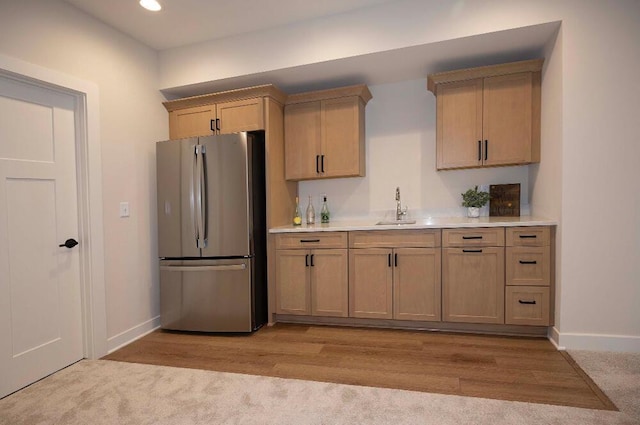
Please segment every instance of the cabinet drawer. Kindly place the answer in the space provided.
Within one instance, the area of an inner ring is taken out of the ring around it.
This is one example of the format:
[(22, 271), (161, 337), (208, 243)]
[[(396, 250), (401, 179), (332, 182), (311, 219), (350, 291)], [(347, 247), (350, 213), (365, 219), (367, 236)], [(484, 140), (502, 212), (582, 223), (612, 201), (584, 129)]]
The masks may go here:
[(540, 226), (534, 226), (532, 227), (510, 227), (506, 229), (506, 246), (550, 246), (550, 227)]
[(347, 248), (347, 232), (300, 232), (302, 233), (278, 234), (276, 238), (276, 249), (299, 249), (322, 248)]
[(472, 228), (450, 229), (444, 229), (442, 235), (442, 246), (445, 247), (483, 246), (504, 246), (505, 236), (504, 228), (499, 227), (497, 228)]
[(550, 286), (550, 264), (551, 262), (549, 246), (532, 247), (524, 246), (507, 247), (505, 263), (506, 265), (506, 285), (533, 285)]
[(424, 230), (402, 230), (358, 231), (350, 232), (349, 239), (349, 244), (350, 248), (368, 248), (377, 247), (382, 248), (405, 247), (422, 247), (426, 248), (433, 247), (439, 247), (441, 243), (441, 231), (438, 229), (428, 229)]
[(550, 293), (548, 287), (523, 286), (507, 286), (505, 303), (506, 310), (505, 323), (516, 325), (527, 325), (548, 326), (550, 322), (549, 311), (550, 313)]

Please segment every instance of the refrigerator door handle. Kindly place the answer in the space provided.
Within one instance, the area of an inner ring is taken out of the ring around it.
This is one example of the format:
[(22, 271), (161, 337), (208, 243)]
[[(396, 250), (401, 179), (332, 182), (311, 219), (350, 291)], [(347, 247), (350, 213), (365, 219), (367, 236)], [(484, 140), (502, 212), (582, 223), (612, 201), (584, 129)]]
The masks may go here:
[(206, 146), (202, 145), (200, 147), (201, 158), (200, 163), (200, 215), (200, 221), (199, 225), (200, 227), (202, 248), (207, 247), (208, 237), (208, 198), (207, 175), (207, 157)]
[[(202, 166), (203, 158), (201, 145), (196, 145), (195, 149), (196, 151), (195, 173), (194, 177), (195, 183), (195, 195), (196, 199), (195, 212), (195, 217), (197, 240), (197, 247), (201, 248), (205, 247), (204, 239), (202, 210), (203, 206), (202, 192)], [(200, 153), (200, 161), (198, 161), (198, 153)]]
[(218, 271), (237, 271), (246, 269), (246, 264), (231, 264), (229, 265), (221, 265), (199, 266), (160, 266), (160, 271), (185, 272), (195, 272)]
[(198, 195), (199, 197), (199, 190), (198, 183), (199, 185), (198, 172), (198, 155), (199, 149), (198, 145), (194, 145), (194, 153), (192, 165), (192, 169), (191, 196), (191, 206), (194, 229), (194, 236), (196, 247), (200, 248), (199, 244), (200, 230), (198, 225), (199, 221), (197, 216), (199, 210), (198, 206), (199, 202)]

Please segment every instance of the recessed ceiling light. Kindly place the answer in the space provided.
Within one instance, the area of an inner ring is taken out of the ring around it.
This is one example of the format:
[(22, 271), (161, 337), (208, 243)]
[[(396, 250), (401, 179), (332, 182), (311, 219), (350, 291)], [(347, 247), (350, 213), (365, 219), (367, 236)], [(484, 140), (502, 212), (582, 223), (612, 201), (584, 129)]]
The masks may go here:
[(157, 11), (161, 10), (161, 5), (155, 0), (140, 0), (139, 2), (141, 6), (148, 10), (153, 11)]

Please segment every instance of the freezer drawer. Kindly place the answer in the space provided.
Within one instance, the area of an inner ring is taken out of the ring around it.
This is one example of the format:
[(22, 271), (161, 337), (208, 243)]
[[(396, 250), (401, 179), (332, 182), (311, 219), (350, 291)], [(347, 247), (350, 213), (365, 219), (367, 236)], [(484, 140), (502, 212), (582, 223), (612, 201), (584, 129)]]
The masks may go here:
[(251, 332), (254, 328), (254, 305), (252, 278), (252, 258), (209, 260), (160, 260), (160, 275), (161, 325), (162, 329), (211, 332)]

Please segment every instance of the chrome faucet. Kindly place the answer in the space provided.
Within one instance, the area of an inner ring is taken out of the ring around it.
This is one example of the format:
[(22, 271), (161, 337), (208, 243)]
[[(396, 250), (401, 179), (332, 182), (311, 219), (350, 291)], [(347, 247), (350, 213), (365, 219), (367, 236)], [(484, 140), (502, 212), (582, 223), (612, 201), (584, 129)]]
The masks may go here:
[(400, 189), (398, 186), (396, 189), (395, 199), (396, 201), (396, 220), (402, 220), (406, 217), (407, 213), (407, 206), (403, 210), (401, 203)]

